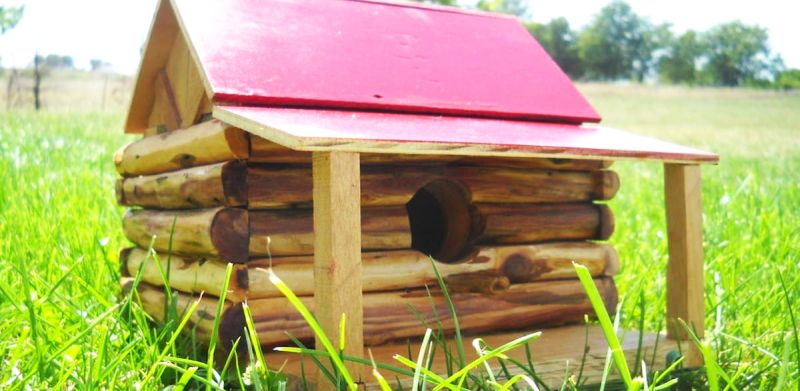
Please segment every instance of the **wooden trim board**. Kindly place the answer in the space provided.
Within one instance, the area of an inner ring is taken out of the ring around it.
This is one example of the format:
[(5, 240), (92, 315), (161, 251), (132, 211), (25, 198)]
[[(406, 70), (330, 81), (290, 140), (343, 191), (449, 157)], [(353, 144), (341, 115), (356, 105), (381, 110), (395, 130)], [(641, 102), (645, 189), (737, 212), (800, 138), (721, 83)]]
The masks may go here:
[(213, 117), (251, 133), (293, 150), (322, 152), (331, 151), (371, 153), (489, 156), (586, 159), (597, 160), (644, 160), (680, 163), (715, 164), (720, 158), (715, 154), (605, 127), (481, 118), (338, 110), (304, 109), (277, 107), (245, 107), (216, 105), (213, 112)]
[[(314, 296), (319, 298), (315, 315), (325, 333), (334, 341), (339, 341), (339, 322), (344, 316), (349, 333), (341, 340), (345, 342), (344, 354), (353, 355), (362, 354), (364, 348), (362, 269), (361, 246), (360, 167), (359, 153), (331, 152), (329, 153), (315, 153), (312, 158), (313, 194), (314, 258)], [(359, 378), (359, 369), (357, 365), (347, 364), (348, 370), (355, 378)], [(318, 388), (322, 390), (335, 390), (334, 386), (330, 384)], [(318, 338), (316, 346), (322, 346)]]
[[(585, 346), (589, 347), (583, 374), (588, 380), (586, 384), (597, 384), (601, 379), (607, 346), (601, 328), (593, 325), (588, 327), (588, 344), (586, 336), (587, 330), (585, 324), (542, 329), (542, 337), (530, 343), (533, 360), (537, 374), (549, 387), (558, 389), (563, 381), (566, 369), (576, 376), (583, 357)], [(643, 357), (650, 371), (664, 369), (667, 353), (678, 350), (676, 342), (667, 338), (662, 334), (644, 333), (642, 340)], [(300, 361), (305, 360), (303, 364), (306, 372), (313, 371), (314, 365), (309, 359), (301, 359), (299, 355), (273, 352), (264, 352), (271, 369), (283, 366), (283, 372), (289, 375), (292, 381), (298, 382), (297, 377), (300, 373)], [(369, 348), (376, 362), (403, 367), (393, 359), (394, 354), (406, 355), (410, 346), (404, 342)], [(483, 337), (489, 345), (496, 347), (526, 334), (522, 331), (489, 335), (465, 336), (465, 350), (468, 360), (475, 359), (475, 351), (471, 345), (473, 337)], [(635, 331), (626, 331), (623, 336), (622, 347), (631, 368), (633, 368), (638, 344), (639, 333)], [(366, 390), (380, 390), (369, 368), (362, 367)], [(438, 349), (431, 370), (440, 375), (446, 373), (441, 349)], [(508, 353), (508, 356), (526, 363), (525, 349), (516, 349)], [(381, 374), (389, 380), (391, 386), (396, 387), (397, 381), (392, 373), (381, 369)], [(410, 389), (412, 378), (399, 376), (404, 389)], [(415, 355), (419, 352), (419, 341), (411, 341), (411, 353)], [(522, 372), (511, 364), (508, 369), (512, 376)], [(496, 361), (489, 362), (495, 371), (500, 369)], [(610, 378), (619, 379), (617, 372), (612, 371)], [(363, 357), (370, 357), (366, 349)], [(483, 371), (483, 367), (474, 371)], [(641, 367), (641, 362), (634, 366)], [(449, 344), (454, 347), (452, 339)], [(655, 362), (651, 361), (655, 356)]]
[[(667, 325), (668, 335), (672, 338), (689, 339), (683, 327), (677, 320), (682, 319), (701, 340), (704, 336), (705, 307), (704, 298), (704, 266), (702, 212), (702, 191), (701, 168), (695, 165), (664, 164), (666, 217), (669, 251), (669, 260), (667, 272)], [(699, 367), (703, 363), (701, 354), (693, 343), (686, 358), (686, 367)]]

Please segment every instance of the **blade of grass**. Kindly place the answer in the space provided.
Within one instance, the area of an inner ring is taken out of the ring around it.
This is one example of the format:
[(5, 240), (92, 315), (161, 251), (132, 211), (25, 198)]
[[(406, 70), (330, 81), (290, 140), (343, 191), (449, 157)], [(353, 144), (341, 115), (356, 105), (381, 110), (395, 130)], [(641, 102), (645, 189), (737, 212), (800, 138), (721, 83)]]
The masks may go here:
[(185, 326), (189, 321), (191, 316), (195, 311), (200, 302), (200, 298), (192, 303), (184, 315), (182, 320), (172, 333), (171, 337), (157, 358), (157, 362), (151, 366), (145, 377), (144, 377), (141, 384), (147, 384), (156, 372), (158, 366), (158, 362), (161, 362), (166, 355), (167, 350), (173, 347), (176, 340)]
[[(441, 386), (447, 388), (452, 391), (458, 391), (461, 389), (453, 385), (438, 375), (426, 368), (421, 368), (420, 371), (427, 377), (431, 379), (433, 383), (437, 383), (437, 387)], [(394, 359), (403, 364), (415, 370), (417, 369), (416, 363), (400, 355), (395, 355)]]
[[(309, 354), (300, 353), (309, 357), (312, 361), (327, 378), (333, 383), (335, 382), (335, 379), (326, 366), (325, 367), (315, 354)], [(288, 338), (299, 348), (305, 351), (312, 350), (307, 348), (301, 341), (297, 339), (291, 334), (287, 333)], [(276, 351), (280, 351), (279, 348), (275, 348)]]
[(214, 373), (214, 360), (215, 352), (218, 340), (218, 335), (222, 313), (224, 309), (233, 267), (232, 263), (227, 263), (223, 284), (217, 305), (213, 326), (211, 338), (208, 349), (207, 372), (206, 378), (209, 384), (212, 382), (212, 376)]
[(634, 386), (632, 380), (630, 372), (621, 345), (602, 299), (589, 271), (585, 266), (573, 262), (574, 267), (583, 286), (587, 294), (600, 323), (602, 329), (611, 350), (613, 360), (626, 386), (630, 388)]
[[(782, 287), (783, 295), (787, 305), (787, 311), (789, 315), (789, 319), (791, 324), (791, 328), (794, 339), (796, 359), (797, 370), (800, 371), (800, 330), (796, 321), (792, 303), (782, 272), (779, 272), (778, 275)], [(798, 387), (800, 390), (800, 382), (798, 382)]]
[[(208, 387), (221, 391), (226, 391), (215, 384), (209, 382), (204, 378), (197, 375), (193, 373), (190, 377), (195, 380), (201, 383), (206, 385)], [(179, 372), (185, 373), (189, 370), (168, 362), (160, 362), (159, 365), (168, 368), (172, 369)]]
[(446, 302), (452, 319), (455, 332), (455, 342), (459, 359), (459, 367), (464, 367), (466, 363), (466, 359), (460, 325), (456, 312), (455, 307), (450, 297), (445, 283), (436, 265), (436, 261), (430, 256), (430, 261), (432, 265), (435, 275), (443, 296)]
[[(288, 353), (301, 354), (312, 356), (329, 357), (330, 353), (326, 351), (297, 347), (276, 347), (275, 351)], [(413, 371), (404, 369), (383, 363), (375, 362), (378, 368), (390, 371), (402, 375), (409, 376), (413, 376)], [(359, 357), (343, 355), (343, 360), (357, 363), (365, 365), (371, 365), (370, 361)]]
[(704, 361), (709, 389), (711, 391), (716, 391), (720, 390), (719, 381), (720, 377), (727, 382), (726, 389), (738, 390), (728, 375), (722, 370), (717, 361), (714, 353), (710, 346), (700, 341), (692, 329), (681, 319), (678, 320), (700, 351)]
[(640, 290), (640, 294), (638, 302), (639, 314), (638, 331), (638, 335), (637, 348), (634, 363), (638, 363), (643, 361), (643, 350), (644, 328), (646, 306), (645, 305), (645, 298), (644, 291)]
[(188, 383), (195, 375), (199, 367), (189, 367), (183, 374), (179, 380), (174, 386), (173, 390), (178, 391), (183, 391)]
[[(472, 344), (475, 350), (479, 358), (485, 354), (481, 346), (485, 344), (482, 338), (475, 338)], [(488, 361), (484, 361), (484, 366), (491, 382), (497, 383), (496, 379), (490, 365), (489, 365)]]
[(111, 307), (89, 323), (85, 329), (62, 345), (62, 346), (53, 353), (52, 353), (48, 359), (51, 362), (56, 361), (57, 357), (59, 356), (72, 346), (91, 332), (98, 324), (116, 311), (122, 304), (118, 304)]
[(369, 350), (370, 361), (372, 362), (372, 373), (378, 382), (380, 387), (382, 391), (392, 391), (392, 390), (388, 383), (378, 370), (371, 350)]
[[(476, 359), (464, 366), (454, 374), (446, 379), (447, 382), (451, 382), (457, 379), (460, 379), (459, 383), (461, 383), (470, 370), (480, 365), (487, 360), (500, 356), (504, 353), (520, 346), (529, 341), (537, 339), (541, 336), (541, 332), (536, 332), (522, 336), (504, 344), (499, 347), (489, 351), (484, 355)], [(441, 384), (434, 388), (434, 391), (441, 389), (444, 386)]]
[(507, 391), (511, 389), (515, 384), (521, 380), (527, 383), (531, 390), (536, 391), (540, 391), (532, 379), (522, 374), (518, 374), (511, 378), (504, 384), (499, 387), (497, 391)]
[(329, 354), (339, 372), (343, 377), (349, 388), (354, 390), (358, 388), (347, 370), (337, 352), (313, 315), (289, 288), (270, 268), (268, 271), (270, 280), (298, 311), (317, 336)]
[(780, 365), (778, 380), (775, 387), (775, 391), (782, 391), (785, 386), (786, 382), (787, 375), (789, 368), (790, 353), (791, 337), (789, 333), (787, 333), (782, 351), (782, 355), (781, 366)]
[(419, 390), (418, 386), (419, 386), (421, 370), (419, 369), (423, 367), (426, 350), (432, 333), (432, 328), (427, 328), (420, 346), (420, 350), (417, 357), (417, 369), (415, 369), (412, 384), (411, 390), (415, 391)]

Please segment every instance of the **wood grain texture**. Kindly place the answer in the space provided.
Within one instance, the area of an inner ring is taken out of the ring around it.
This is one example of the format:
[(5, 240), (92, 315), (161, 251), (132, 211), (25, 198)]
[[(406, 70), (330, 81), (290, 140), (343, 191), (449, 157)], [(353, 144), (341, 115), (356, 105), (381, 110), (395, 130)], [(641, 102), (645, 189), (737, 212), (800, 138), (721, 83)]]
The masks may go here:
[[(364, 339), (364, 320), (361, 249), (362, 245), (362, 229), (360, 199), (360, 165), (358, 153), (315, 153), (312, 158), (313, 170), (313, 249), (314, 259), (313, 268), (314, 294), (318, 302), (315, 312), (315, 316), (326, 335), (333, 341), (345, 341), (344, 354), (358, 356), (363, 353)], [(346, 367), (355, 380), (360, 378), (360, 367), (349, 362)], [(339, 324), (343, 317), (347, 323), (347, 336), (340, 336)], [(334, 389), (333, 385), (320, 387), (324, 389)], [(319, 338), (315, 343), (322, 348)]]
[(144, 46), (143, 57), (136, 80), (133, 94), (125, 125), (126, 132), (139, 133), (151, 127), (149, 124), (152, 111), (162, 110), (166, 107), (163, 100), (164, 96), (159, 97), (154, 90), (157, 75), (166, 63), (176, 36), (180, 33), (175, 14), (168, 1), (161, 1), (159, 5), (151, 25), (150, 33)]
[(224, 260), (236, 263), (242, 263), (248, 261), (248, 216), (246, 210), (234, 208), (213, 208), (209, 209), (170, 211), (140, 210), (129, 210), (123, 218), (123, 230), (126, 237), (141, 248), (149, 248), (151, 241), (154, 249), (161, 252), (182, 255), (216, 255)]
[[(594, 313), (579, 280), (553, 280), (540, 282), (513, 285), (500, 294), (487, 295), (479, 293), (454, 293), (450, 296), (456, 308), (462, 331), (473, 334), (535, 328), (582, 322), (585, 316)], [(441, 320), (444, 333), (451, 335), (453, 330), (453, 323), (448, 314), (447, 304), (439, 291), (414, 290), (368, 293), (363, 295), (364, 321), (364, 343), (370, 347), (401, 339), (422, 337), (426, 327), (408, 307), (414, 308), (430, 325)], [(314, 341), (314, 335), (301, 316), (284, 297), (248, 300), (260, 341), (263, 346), (290, 345), (286, 332), (305, 342)], [(240, 306), (234, 305), (224, 312), (221, 319), (220, 342), (229, 347), (232, 341), (241, 335), (244, 323)], [(609, 311), (613, 312), (617, 302), (617, 292), (612, 278), (599, 278), (594, 280)], [(314, 312), (316, 317), (321, 317), (312, 297), (300, 297), (301, 301)], [(162, 292), (159, 288), (142, 283), (143, 288)], [(216, 301), (212, 296), (207, 296), (207, 300)], [(339, 316), (335, 321), (338, 328)]]
[[(538, 203), (573, 202), (610, 199), (615, 195), (620, 183), (614, 171), (602, 170), (583, 172), (444, 165), (421, 166), (417, 165), (387, 166), (370, 166), (361, 167), (361, 206), (405, 205), (420, 188), (433, 181), (444, 179), (458, 183), (466, 189), (473, 202)], [(126, 178), (118, 188), (122, 193), (117, 195), (123, 205), (163, 209), (176, 209), (246, 205), (251, 209), (311, 207), (311, 166), (279, 165), (251, 165), (247, 167), (240, 160), (158, 174)]]
[[(419, 249), (443, 261), (454, 262), (471, 253), (475, 245), (522, 244), (570, 240), (607, 240), (613, 231), (614, 223), (613, 215), (607, 206), (587, 203), (566, 204), (476, 204), (468, 209), (467, 220), (462, 224), (446, 224), (429, 229), (413, 227), (405, 207), (371, 207), (360, 209), (361, 248), (366, 250)], [(218, 255), (233, 262), (246, 262), (250, 257), (311, 255), (315, 251), (313, 213), (310, 209), (264, 210), (249, 211), (235, 208), (211, 208), (194, 210), (132, 210), (122, 219), (125, 236), (142, 248), (148, 248), (152, 236), (157, 236), (153, 246), (157, 251), (168, 252), (171, 224), (176, 220), (172, 246), (173, 253), (181, 255)], [(421, 246), (413, 238), (433, 234), (442, 239), (431, 247)], [(442, 218), (452, 221), (462, 221), (451, 217), (445, 209)]]
[(172, 87), (171, 82), (164, 68), (160, 68), (156, 74), (152, 87), (154, 96), (153, 107), (150, 113), (148, 123), (148, 130), (145, 131), (144, 136), (147, 137), (155, 135), (179, 128), (181, 119), (174, 91)]
[[(438, 165), (418, 165), (384, 166), (366, 165), (361, 167), (361, 205), (369, 206), (405, 205), (420, 188), (433, 181), (443, 179), (460, 183), (467, 191), (472, 202), (501, 203), (556, 203), (612, 199), (619, 187), (618, 177), (613, 171), (603, 170), (582, 172), (568, 171), (554, 171), (473, 166)], [(309, 168), (293, 166), (273, 165), (251, 166), (248, 171), (247, 182), (249, 207), (255, 209), (307, 206), (311, 203), (310, 194), (311, 184)]]
[[(314, 253), (314, 233), (313, 212), (308, 209), (296, 209), (298, 210), (250, 211), (250, 255), (256, 257), (271, 254), (275, 256), (310, 255)], [(383, 208), (366, 208), (362, 210), (360, 229), (362, 233), (361, 242), (362, 248), (366, 250), (397, 249), (411, 248), (411, 234), (406, 213), (404, 207), (385, 207)]]
[(139, 140), (124, 147), (116, 153), (114, 159), (117, 170), (121, 175), (126, 177), (161, 173), (196, 166), (204, 165), (231, 160), (246, 159), (249, 153), (249, 144), (246, 134), (242, 131), (215, 120), (211, 120), (183, 129), (175, 130)]
[(505, 120), (485, 118), (444, 116), (361, 111), (262, 107), (217, 106), (214, 110), (214, 117), (245, 130), (255, 135), (295, 150), (308, 151), (347, 151), (365, 153), (451, 155), (604, 160), (647, 160), (677, 163), (717, 163), (719, 158), (716, 154), (606, 127), (557, 123)]
[[(122, 272), (124, 276), (136, 277), (141, 271), (141, 281), (156, 286), (164, 286), (165, 282), (161, 272), (168, 273), (169, 277), (168, 283), (171, 288), (183, 292), (195, 294), (204, 293), (219, 297), (225, 281), (227, 262), (212, 256), (183, 256), (164, 254), (150, 255), (147, 251), (136, 247), (120, 250), (120, 259)], [(231, 278), (228, 282), (228, 300), (234, 302), (242, 302), (247, 296), (249, 280), (248, 275), (248, 266), (243, 264), (234, 264)], [(265, 276), (260, 282), (265, 283), (276, 296), (280, 294)], [(311, 278), (310, 266), (306, 277)]]
[(558, 240), (607, 240), (614, 231), (614, 220), (612, 212), (605, 204), (575, 203), (573, 204), (525, 204), (517, 205), (495, 204), (477, 204), (481, 218), (481, 222), (472, 222), (482, 227), (481, 234), (474, 240), (480, 244), (508, 244), (529, 243)]
[[(518, 244), (570, 240), (607, 240), (613, 232), (614, 226), (613, 214), (606, 205), (583, 203), (569, 204), (476, 204), (467, 222), (468, 229), (460, 225), (445, 225), (441, 234), (444, 238), (450, 236), (448, 253), (463, 254), (474, 245)], [(257, 257), (271, 254), (275, 256), (310, 255), (314, 248), (314, 236), (312, 215), (308, 209), (290, 210), (266, 210), (250, 211), (250, 256)], [(383, 250), (417, 248), (413, 241), (412, 226), (405, 207), (371, 207), (361, 209), (362, 250)], [(446, 220), (452, 216), (444, 216)]]
[(209, 165), (196, 167), (158, 174), (125, 178), (118, 180), (117, 191), (117, 199), (120, 205), (135, 206), (158, 209), (177, 209), (206, 208), (220, 206), (243, 206), (247, 204), (247, 167), (243, 161), (230, 161)]
[(202, 99), (205, 94), (205, 88), (198, 69), (191, 55), (186, 38), (183, 34), (178, 34), (171, 50), (169, 59), (165, 67), (165, 72), (173, 91), (179, 120), (177, 128), (185, 128), (194, 124), (197, 115), (197, 111)]
[[(679, 165), (667, 164), (664, 166), (666, 215), (669, 249), (669, 260), (667, 272), (667, 301), (668, 337), (688, 340), (688, 336), (676, 319), (683, 319), (699, 338), (703, 339), (705, 322), (702, 211), (702, 184), (700, 167), (695, 165)], [(689, 350), (686, 356), (685, 367), (700, 367), (703, 363), (702, 357), (694, 344), (689, 343)]]
[[(376, 164), (384, 165), (417, 164), (450, 164), (472, 166), (551, 170), (584, 171), (607, 169), (612, 165), (613, 161), (607, 160), (592, 160), (553, 158), (514, 158), (448, 155), (381, 153), (383, 154), (366, 153), (361, 155), (362, 166)], [(251, 152), (250, 161), (257, 163), (306, 164), (311, 164), (311, 153), (293, 150), (257, 136), (251, 134)]]
[[(437, 263), (441, 275), (450, 283), (459, 284), (459, 276), (488, 273), (506, 278), (509, 283), (519, 283), (576, 278), (572, 261), (586, 266), (594, 277), (615, 275), (619, 269), (619, 259), (616, 251), (610, 245), (585, 242), (558, 242), (532, 245), (483, 247), (459, 264)], [(298, 296), (313, 296), (313, 256), (298, 257), (281, 257), (270, 259), (253, 259), (245, 265), (235, 265), (233, 277), (229, 283), (228, 298), (233, 301), (280, 296), (280, 292), (269, 282), (267, 269), (272, 265), (273, 270)], [(400, 250), (362, 253), (363, 292), (398, 290), (427, 286), (436, 286), (436, 279), (429, 257), (417, 251)], [(188, 293), (204, 292), (218, 297), (224, 282), (225, 261), (209, 256), (185, 256), (158, 254), (163, 270), (170, 270), (170, 287)], [(155, 285), (163, 285), (164, 281), (153, 257), (147, 257), (146, 251), (136, 248), (124, 249), (120, 256), (124, 274), (136, 275), (143, 264), (142, 281)]]

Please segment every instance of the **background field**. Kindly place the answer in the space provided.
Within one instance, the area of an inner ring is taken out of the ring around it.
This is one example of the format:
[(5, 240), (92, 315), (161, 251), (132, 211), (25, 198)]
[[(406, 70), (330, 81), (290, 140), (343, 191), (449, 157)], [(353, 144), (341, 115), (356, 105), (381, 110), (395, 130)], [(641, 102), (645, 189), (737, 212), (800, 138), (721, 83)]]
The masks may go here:
[[(143, 380), (158, 361), (158, 353), (164, 345), (157, 334), (129, 317), (133, 310), (119, 300), (117, 250), (127, 245), (119, 225), (123, 210), (115, 205), (113, 190), (115, 173), (110, 157), (115, 149), (134, 138), (121, 134), (124, 105), (102, 104), (93, 94), (81, 94), (69, 99), (77, 104), (70, 113), (52, 105), (48, 111), (36, 113), (17, 108), (0, 113), (0, 388), (63, 388), (66, 384), (79, 388), (150, 388), (174, 378)], [(707, 328), (724, 369), (743, 388), (773, 389), (783, 378), (790, 389), (796, 389), (800, 375), (800, 347), (792, 317), (800, 315), (800, 179), (800, 95), (763, 91), (589, 84), (579, 86), (605, 117), (605, 124), (712, 150), (722, 155), (721, 165), (704, 168), (707, 317)], [(620, 251), (623, 268), (616, 281), (624, 298), (623, 325), (627, 328), (663, 329), (666, 251), (660, 165), (651, 163), (616, 163), (623, 187), (611, 205), (618, 219), (613, 241)], [(189, 352), (191, 357), (203, 357), (201, 352)]]

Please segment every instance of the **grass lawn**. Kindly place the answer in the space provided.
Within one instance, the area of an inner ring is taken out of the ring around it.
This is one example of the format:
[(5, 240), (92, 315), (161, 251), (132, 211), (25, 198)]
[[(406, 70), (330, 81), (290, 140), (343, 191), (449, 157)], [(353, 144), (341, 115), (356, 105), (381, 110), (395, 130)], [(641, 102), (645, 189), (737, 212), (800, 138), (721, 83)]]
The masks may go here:
[[(116, 176), (111, 159), (114, 149), (134, 138), (121, 135), (123, 114), (2, 112), (0, 116), (0, 388), (60, 389), (65, 388), (160, 388), (177, 380), (175, 373), (159, 363), (166, 357), (179, 356), (207, 360), (186, 338), (166, 345), (170, 329), (152, 330), (137, 317), (141, 313), (120, 297), (117, 250), (128, 245), (120, 229), (122, 209), (116, 206), (113, 191)], [(704, 167), (707, 331), (722, 368), (740, 389), (773, 389), (781, 383), (786, 390), (800, 388), (800, 343), (794, 318), (800, 315), (800, 95), (743, 90), (593, 85), (579, 86), (603, 115), (605, 124), (712, 150), (723, 156), (719, 166)], [(659, 164), (620, 162), (612, 167), (620, 173), (622, 188), (611, 204), (617, 218), (617, 229), (612, 240), (619, 250), (623, 268), (617, 280), (620, 293), (625, 299), (622, 321), (623, 328), (664, 329), (666, 244), (661, 169)]]

